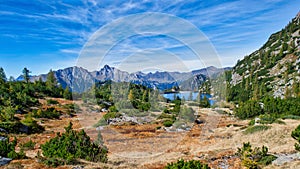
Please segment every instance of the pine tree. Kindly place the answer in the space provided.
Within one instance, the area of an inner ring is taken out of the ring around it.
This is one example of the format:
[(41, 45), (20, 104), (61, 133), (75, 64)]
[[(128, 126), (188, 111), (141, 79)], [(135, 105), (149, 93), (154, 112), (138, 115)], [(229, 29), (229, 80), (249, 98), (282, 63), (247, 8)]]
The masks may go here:
[(249, 78), (246, 78), (245, 87), (246, 92), (248, 92), (249, 86)]
[(142, 101), (144, 102), (148, 102), (149, 98), (148, 100), (148, 90), (144, 90), (142, 97)]
[(200, 107), (207, 108), (211, 107), (210, 106), (210, 103), (208, 98), (205, 96), (204, 96), (203, 100), (200, 100)]
[(55, 76), (53, 71), (52, 70), (51, 68), (49, 72), (47, 75), (46, 85), (48, 89), (52, 91), (53, 89), (56, 85), (57, 84)]
[(27, 83), (29, 83), (29, 78), (30, 78), (29, 74), (32, 73), (25, 67), (22, 72), (23, 74), (24, 81)]
[(7, 79), (3, 68), (1, 66), (0, 69), (0, 83), (3, 83), (7, 81)]
[(10, 82), (14, 82), (15, 80), (16, 79), (12, 76), (10, 76), (9, 79)]
[(68, 85), (64, 91), (63, 96), (65, 99), (71, 100), (72, 99), (72, 95), (70, 91)]
[(133, 101), (134, 100), (134, 96), (133, 91), (131, 88), (128, 95), (128, 100)]

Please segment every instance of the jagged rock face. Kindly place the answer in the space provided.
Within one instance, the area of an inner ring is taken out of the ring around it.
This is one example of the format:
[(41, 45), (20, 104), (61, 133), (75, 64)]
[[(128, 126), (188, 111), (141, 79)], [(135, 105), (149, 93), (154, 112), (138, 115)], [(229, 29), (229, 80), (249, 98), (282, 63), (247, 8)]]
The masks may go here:
[[(175, 86), (180, 86), (178, 85), (183, 84), (181, 90), (197, 90), (202, 83), (202, 82), (206, 80), (208, 75), (215, 74), (222, 72), (228, 69), (221, 69), (213, 67), (197, 70), (190, 72), (165, 72), (145, 73), (139, 72), (133, 73), (129, 73), (107, 65), (106, 65), (98, 71), (89, 72), (89, 71), (83, 68), (79, 67), (71, 67), (54, 71), (58, 84), (61, 84), (64, 89), (67, 85), (72, 91), (81, 92), (88, 90), (94, 83), (94, 82), (111, 80), (117, 82), (131, 82), (136, 84), (140, 84), (148, 87), (162, 90), (169, 89)], [(40, 79), (45, 82), (47, 78), (46, 74), (36, 76), (32, 76), (30, 79), (31, 81), (35, 81)]]
[(88, 89), (92, 86), (95, 81), (95, 79), (90, 72), (87, 71), (87, 70), (80, 67), (72, 67), (61, 70), (55, 71), (55, 75), (58, 82), (60, 84), (65, 88), (67, 86), (69, 86), (73, 91), (77, 91), (79, 92), (84, 91)]
[(180, 88), (182, 88), (189, 91), (194, 91), (200, 88), (198, 87), (200, 86), (204, 83), (202, 82), (205, 82), (207, 78), (208, 77), (202, 74), (198, 74), (194, 76), (185, 81), (180, 84)]
[(300, 61), (300, 17), (299, 13), (285, 28), (278, 32), (271, 35), (267, 42), (258, 50), (249, 55), (250, 56), (245, 56), (243, 60), (239, 61), (233, 68), (232, 72), (232, 76), (230, 84), (234, 86), (240, 84), (241, 82), (246, 83), (250, 86), (256, 81), (264, 82), (260, 85), (266, 86), (268, 89), (270, 94), (276, 97), (285, 97), (287, 91), (292, 89), (293, 83), (300, 83), (300, 78), (299, 74), (300, 66), (299, 59)]

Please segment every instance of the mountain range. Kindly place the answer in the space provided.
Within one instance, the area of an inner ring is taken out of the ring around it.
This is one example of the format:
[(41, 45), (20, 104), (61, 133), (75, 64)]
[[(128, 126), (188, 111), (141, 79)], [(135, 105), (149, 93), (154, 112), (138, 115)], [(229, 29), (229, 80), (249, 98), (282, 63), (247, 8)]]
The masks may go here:
[[(157, 89), (162, 90), (170, 89), (174, 87), (178, 87), (182, 90), (198, 90), (200, 85), (208, 79), (215, 77), (219, 74), (227, 70), (232, 69), (228, 67), (224, 68), (218, 68), (211, 66), (206, 68), (195, 70), (188, 72), (166, 72), (168, 71), (161, 72), (157, 71), (155, 72), (145, 73), (141, 72), (129, 73), (110, 66), (106, 65), (98, 71), (93, 71), (91, 72), (81, 67), (76, 66), (57, 70), (58, 71), (53, 71), (58, 83), (64, 88), (68, 86), (72, 91), (78, 92), (82, 92), (88, 89), (96, 82), (102, 82), (110, 80), (116, 82), (131, 82), (136, 84), (140, 84), (148, 87)], [(36, 81), (40, 79), (45, 82), (47, 78), (47, 74), (42, 74), (29, 77), (31, 81)], [(17, 80), (22, 80), (22, 76), (18, 76)]]

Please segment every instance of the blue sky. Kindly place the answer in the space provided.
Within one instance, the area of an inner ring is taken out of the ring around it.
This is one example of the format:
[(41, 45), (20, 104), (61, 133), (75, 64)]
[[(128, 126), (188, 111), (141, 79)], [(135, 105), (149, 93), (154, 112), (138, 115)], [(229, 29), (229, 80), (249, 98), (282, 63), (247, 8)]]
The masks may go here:
[[(1, 0), (0, 7), (0, 66), (5, 69), (7, 76), (11, 75), (17, 77), (25, 66), (35, 74), (46, 73), (51, 69), (58, 69), (76, 65), (79, 53), (84, 45), (95, 31), (117, 19), (128, 15), (137, 14), (145, 12), (159, 12), (176, 16), (180, 18), (184, 19), (193, 24), (206, 35), (215, 48), (220, 58), (222, 66), (233, 66), (237, 60), (259, 48), (266, 41), (270, 34), (280, 30), (300, 11), (300, 0), (238, 0), (234, 1), (218, 0), (203, 1), (179, 0), (167, 0), (163, 1), (155, 0), (148, 0), (128, 1), (119, 0), (115, 1), (105, 0), (70, 0), (66, 1), (60, 0), (56, 1), (40, 0)], [(190, 55), (194, 55), (185, 47), (181, 47), (179, 42), (169, 37), (161, 36), (136, 36), (125, 40), (114, 46), (108, 55), (116, 57), (107, 62), (115, 67), (120, 62), (122, 57), (129, 55), (135, 58), (141, 57), (142, 53), (136, 52), (141, 50), (146, 51), (158, 49), (163, 50), (163, 52), (157, 52), (163, 56), (171, 54), (180, 55), (188, 59)], [(190, 69), (200, 68), (204, 65), (193, 64), (192, 60), (186, 64), (191, 64)], [(125, 48), (128, 52), (124, 51)]]

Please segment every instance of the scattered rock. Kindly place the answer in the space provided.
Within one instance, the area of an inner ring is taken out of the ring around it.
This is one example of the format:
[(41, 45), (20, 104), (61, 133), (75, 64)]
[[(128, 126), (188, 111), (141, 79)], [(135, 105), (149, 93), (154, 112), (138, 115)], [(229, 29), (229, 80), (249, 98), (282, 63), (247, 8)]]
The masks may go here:
[(0, 166), (3, 166), (10, 163), (11, 160), (12, 162), (12, 159), (11, 158), (7, 158), (3, 157), (0, 156)]
[(26, 134), (30, 133), (30, 130), (28, 126), (21, 124), (19, 130), (21, 133), (26, 133)]
[(76, 166), (71, 169), (84, 169), (84, 166)]
[(8, 139), (5, 137), (0, 136), (0, 141), (4, 141)]
[(98, 131), (103, 130), (105, 128), (102, 126), (100, 126), (95, 129)]
[(203, 124), (205, 122), (203, 120), (197, 119), (195, 121), (196, 124)]
[(4, 129), (0, 128), (0, 132), (5, 133), (7, 134), (8, 132)]
[(272, 164), (277, 165), (284, 165), (282, 164), (287, 163), (295, 160), (299, 160), (300, 158), (300, 153), (296, 153), (292, 154), (284, 154), (274, 155), (278, 158), (272, 162)]

